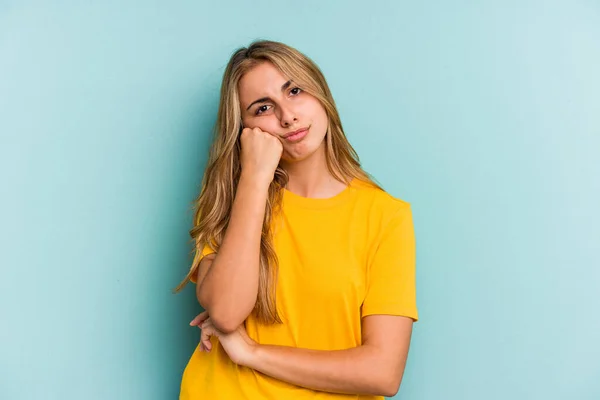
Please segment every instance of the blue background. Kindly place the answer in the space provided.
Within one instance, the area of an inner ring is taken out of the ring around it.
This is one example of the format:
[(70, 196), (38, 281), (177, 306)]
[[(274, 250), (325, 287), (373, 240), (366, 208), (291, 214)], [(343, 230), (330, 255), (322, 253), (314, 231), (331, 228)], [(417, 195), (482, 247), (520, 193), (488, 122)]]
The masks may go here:
[(407, 368), (398, 398), (409, 400), (600, 399), (600, 212), (600, 1), (403, 2), (399, 1), (235, 1), (224, 2), (90, 1), (45, 3), (0, 1), (0, 166), (2, 170), (0, 280), (0, 398), (9, 400), (50, 399), (176, 399), (183, 369), (198, 340), (198, 331), (187, 324), (199, 309), (191, 286), (177, 296), (170, 292), (190, 267), (192, 205), (199, 188), (217, 108), (220, 80), (230, 53), (257, 38), (277, 39), (298, 48), (319, 63), (332, 88), (345, 128), (364, 165), (390, 193), (412, 203), (417, 237), (419, 321), (416, 325)]

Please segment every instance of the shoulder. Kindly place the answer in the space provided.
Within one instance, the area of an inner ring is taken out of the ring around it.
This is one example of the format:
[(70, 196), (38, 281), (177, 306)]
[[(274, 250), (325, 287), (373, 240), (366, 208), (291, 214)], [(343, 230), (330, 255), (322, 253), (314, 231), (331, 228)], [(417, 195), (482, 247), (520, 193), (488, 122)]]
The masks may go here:
[(407, 201), (399, 197), (393, 195), (372, 183), (358, 180), (354, 180), (352, 186), (357, 190), (357, 197), (362, 205), (367, 208), (372, 217), (379, 217), (383, 223), (388, 222), (393, 219), (402, 218), (411, 213), (411, 204)]

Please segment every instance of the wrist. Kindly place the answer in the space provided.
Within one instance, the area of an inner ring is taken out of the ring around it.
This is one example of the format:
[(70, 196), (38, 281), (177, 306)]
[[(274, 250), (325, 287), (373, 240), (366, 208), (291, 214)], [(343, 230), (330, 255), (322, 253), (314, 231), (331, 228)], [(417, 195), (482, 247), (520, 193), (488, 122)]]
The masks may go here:
[(260, 356), (263, 349), (263, 345), (262, 347), (259, 343), (249, 344), (247, 353), (247, 357), (243, 361), (242, 365), (249, 368), (253, 369), (257, 369), (260, 363)]
[(240, 178), (239, 186), (248, 185), (253, 188), (268, 190), (269, 187), (273, 179), (273, 176), (269, 176), (251, 173), (242, 171)]

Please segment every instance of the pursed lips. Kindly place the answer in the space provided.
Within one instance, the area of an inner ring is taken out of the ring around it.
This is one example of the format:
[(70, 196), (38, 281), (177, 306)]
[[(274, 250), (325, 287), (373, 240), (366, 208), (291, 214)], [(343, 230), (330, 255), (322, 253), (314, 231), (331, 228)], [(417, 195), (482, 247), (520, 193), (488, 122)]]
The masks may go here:
[(288, 137), (304, 131), (309, 129), (307, 128), (302, 128), (295, 131), (291, 132), (290, 132), (282, 136), (284, 139)]

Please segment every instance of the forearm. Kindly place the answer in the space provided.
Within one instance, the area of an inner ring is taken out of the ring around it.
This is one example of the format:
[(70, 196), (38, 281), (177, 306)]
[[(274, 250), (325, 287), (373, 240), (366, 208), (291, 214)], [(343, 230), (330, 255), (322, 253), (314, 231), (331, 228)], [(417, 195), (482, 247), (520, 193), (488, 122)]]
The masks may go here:
[(397, 391), (400, 384), (401, 375), (394, 367), (397, 363), (385, 354), (384, 350), (376, 347), (365, 345), (345, 350), (329, 351), (303, 349), (283, 346), (257, 345), (245, 365), (249, 367), (271, 377), (299, 386), (311, 389), (336, 393), (393, 396)]
[(268, 191), (268, 185), (258, 180), (242, 176), (239, 182), (232, 207), (231, 218), (218, 253), (198, 288), (198, 297), (201, 304), (208, 311), (216, 326), (224, 331), (231, 331), (237, 328), (251, 312), (256, 302), (258, 290), (260, 243)]

